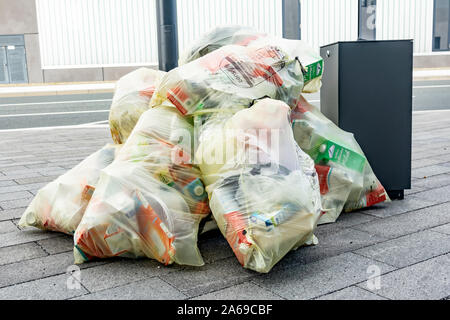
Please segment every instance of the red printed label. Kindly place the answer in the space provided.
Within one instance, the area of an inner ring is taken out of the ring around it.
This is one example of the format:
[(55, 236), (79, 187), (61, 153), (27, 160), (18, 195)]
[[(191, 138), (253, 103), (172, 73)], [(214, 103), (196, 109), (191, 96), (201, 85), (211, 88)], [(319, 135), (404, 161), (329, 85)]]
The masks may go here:
[(227, 220), (226, 238), (241, 265), (244, 265), (245, 261), (245, 257), (239, 249), (240, 244), (245, 244), (251, 247), (251, 243), (247, 240), (246, 233), (245, 227), (246, 229), (247, 224), (242, 217), (242, 213), (235, 211), (224, 215), (226, 222)]
[(151, 98), (153, 95), (155, 91), (155, 86), (151, 86), (143, 90), (139, 91), (139, 94), (146, 97)]
[(332, 169), (328, 166), (318, 165), (316, 163), (315, 168), (317, 172), (320, 186), (320, 191), (321, 195), (323, 195), (329, 192), (329, 187), (328, 183), (329, 175), (330, 174)]
[(366, 206), (368, 207), (381, 202), (386, 201), (386, 195), (384, 187), (379, 183), (378, 184), (377, 188), (373, 191), (367, 194), (366, 195)]
[(182, 103), (187, 100), (188, 96), (181, 88), (177, 87), (175, 88), (167, 91), (167, 97), (171, 103), (175, 105), (175, 107), (179, 110), (182, 115), (186, 115), (187, 111), (183, 106)]

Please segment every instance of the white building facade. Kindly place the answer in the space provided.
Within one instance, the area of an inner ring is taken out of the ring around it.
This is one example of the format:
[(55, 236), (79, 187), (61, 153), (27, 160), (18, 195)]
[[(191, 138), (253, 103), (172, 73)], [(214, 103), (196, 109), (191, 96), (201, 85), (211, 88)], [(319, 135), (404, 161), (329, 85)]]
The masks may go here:
[[(158, 49), (155, 0), (35, 0), (39, 47), (39, 53), (42, 71), (42, 82), (52, 82), (61, 80), (61, 75), (68, 75), (64, 70), (70, 69), (84, 73), (85, 77), (74, 78), (74, 80), (113, 80), (131, 68), (139, 66), (158, 66)], [(365, 4), (368, 19), (366, 25), (375, 27), (375, 39), (414, 39), (414, 52), (417, 57), (442, 56), (449, 56), (450, 10), (450, 0), (300, 0), (300, 37), (316, 48), (332, 42), (358, 39), (358, 18), (360, 1)], [(277, 36), (283, 36), (283, 0), (177, 0), (178, 31), (179, 51), (183, 50), (203, 33), (218, 25), (233, 24), (247, 25)], [(2, 34), (0, 29), (0, 45)], [(449, 61), (447, 57), (442, 61)]]

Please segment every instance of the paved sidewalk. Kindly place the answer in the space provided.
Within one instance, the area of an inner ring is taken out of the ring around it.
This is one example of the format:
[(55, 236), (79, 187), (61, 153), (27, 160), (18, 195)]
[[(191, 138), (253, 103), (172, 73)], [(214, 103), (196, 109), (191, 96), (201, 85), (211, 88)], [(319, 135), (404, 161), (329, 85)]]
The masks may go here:
[[(106, 126), (76, 127), (47, 130), (20, 130), (0, 133), (0, 299), (181, 299), (429, 299), (450, 298), (450, 111), (415, 113), (413, 117), (413, 189), (407, 192), (406, 199), (341, 216), (337, 223), (318, 227), (317, 234), (320, 244), (314, 247), (301, 248), (288, 254), (269, 274), (259, 274), (242, 268), (221, 235), (215, 231), (200, 238), (199, 246), (207, 265), (200, 268), (176, 266), (163, 267), (154, 261), (144, 259), (138, 260), (110, 259), (81, 265), (81, 289), (68, 289), (66, 270), (73, 264), (71, 236), (31, 229), (22, 232), (17, 226), (18, 219), (38, 189), (72, 167), (89, 154), (111, 140)], [(380, 288), (371, 290), (378, 280), (366, 281), (377, 273), (381, 271)]]

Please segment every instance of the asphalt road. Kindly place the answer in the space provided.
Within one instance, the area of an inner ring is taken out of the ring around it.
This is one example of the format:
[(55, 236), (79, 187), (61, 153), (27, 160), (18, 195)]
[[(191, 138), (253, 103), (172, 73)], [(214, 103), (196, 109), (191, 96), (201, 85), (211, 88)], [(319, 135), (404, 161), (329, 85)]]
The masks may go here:
[[(107, 124), (108, 115), (112, 97), (112, 94), (103, 93), (101, 94), (88, 94), (26, 97), (0, 98), (0, 130), (4, 130), (25, 128), (64, 126), (87, 124)], [(450, 109), (450, 80), (443, 80), (439, 81), (426, 81), (414, 82), (413, 87), (413, 110), (416, 111)], [(320, 105), (320, 93), (306, 95), (306, 98), (313, 104)]]

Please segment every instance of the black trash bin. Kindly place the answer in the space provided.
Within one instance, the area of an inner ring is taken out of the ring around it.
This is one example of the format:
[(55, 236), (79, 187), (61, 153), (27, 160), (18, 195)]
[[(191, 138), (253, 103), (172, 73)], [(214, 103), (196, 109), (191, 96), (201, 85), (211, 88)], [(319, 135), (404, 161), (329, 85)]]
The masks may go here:
[(412, 96), (413, 40), (395, 40), (393, 41), (363, 41), (339, 42), (321, 47), (320, 53), (324, 61), (324, 72), (321, 91), (321, 112), (344, 130), (354, 133), (356, 139), (362, 148), (378, 178), (393, 199), (403, 199), (405, 189), (411, 189)]

